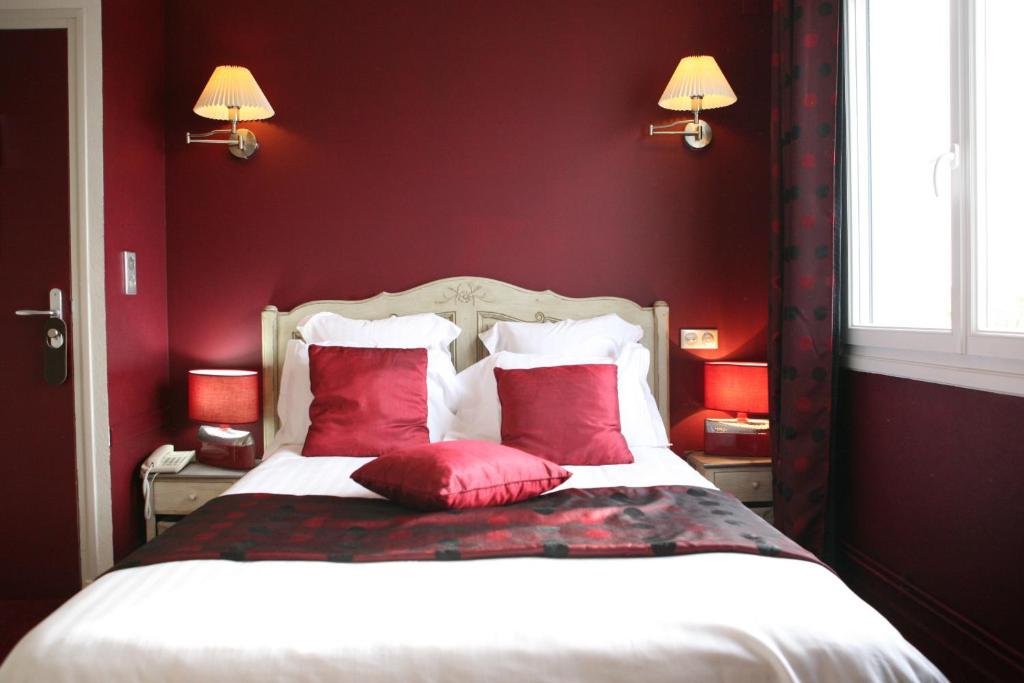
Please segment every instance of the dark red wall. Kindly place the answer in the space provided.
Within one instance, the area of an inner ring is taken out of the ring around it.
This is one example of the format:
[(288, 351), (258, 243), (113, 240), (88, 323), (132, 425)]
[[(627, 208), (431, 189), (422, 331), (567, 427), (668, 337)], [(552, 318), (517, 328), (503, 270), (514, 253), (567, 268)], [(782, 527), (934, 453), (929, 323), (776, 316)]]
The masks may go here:
[(840, 476), (841, 548), (849, 565), (847, 579), (956, 680), (982, 680), (986, 675), (1003, 680), (1024, 680), (1024, 584), (1021, 580), (1021, 563), (1024, 556), (1024, 441), (1020, 432), (1024, 421), (1024, 399), (866, 373), (846, 372), (842, 375)]
[[(259, 366), (259, 311), (269, 303), (285, 309), (310, 299), (363, 297), (453, 275), (482, 275), (574, 296), (619, 295), (647, 304), (663, 298), (670, 303), (674, 339), (678, 326), (718, 326), (724, 343), (714, 357), (763, 358), (767, 312), (770, 7), (768, 0), (603, 2), (591, 0), (525, 3), (517, 1), (247, 2), (241, 31), (237, 6), (182, 0), (168, 4), (167, 234), (172, 398), (178, 424), (185, 424), (184, 373), (198, 365)], [(267, 122), (252, 123), (262, 148), (250, 162), (235, 161), (221, 147), (184, 145), (184, 133), (217, 127), (190, 112), (195, 99), (217, 64), (241, 64), (250, 67), (278, 114)], [(656, 102), (681, 56), (704, 52), (715, 55), (739, 97), (737, 105), (706, 113), (714, 129), (714, 145), (700, 153), (681, 149), (679, 138), (647, 138), (646, 125), (672, 119)], [(700, 365), (694, 355), (672, 352), (674, 438), (683, 447), (700, 445)]]
[[(131, 0), (103, 0), (104, 117), (104, 190), (108, 371), (111, 438), (111, 475), (115, 554), (118, 558), (141, 542), (143, 531), (139, 490), (136, 477), (138, 465), (153, 447), (163, 441), (168, 365), (164, 133), (164, 40), (162, 3)], [(129, 297), (123, 293), (121, 251), (136, 251), (138, 262), (138, 295)]]

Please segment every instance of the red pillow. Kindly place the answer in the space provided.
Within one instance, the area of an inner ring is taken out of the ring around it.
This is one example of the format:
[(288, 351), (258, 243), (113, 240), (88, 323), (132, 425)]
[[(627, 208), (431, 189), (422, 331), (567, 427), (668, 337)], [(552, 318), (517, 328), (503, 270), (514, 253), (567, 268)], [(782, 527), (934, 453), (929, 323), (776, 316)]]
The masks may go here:
[(503, 444), (520, 449), (563, 465), (600, 465), (633, 463), (633, 457), (620, 430), (616, 366), (612, 364), (585, 364), (527, 369), (494, 369), (501, 408), (501, 436)]
[(429, 443), (427, 420), (427, 350), (421, 349), (352, 348), (348, 347), (311, 345), (309, 351), (311, 389), (314, 397), (309, 410), (311, 423), (302, 451), (304, 456), (359, 456), (378, 455), (386, 451)]
[(412, 508), (427, 510), (473, 508), (502, 505), (532, 498), (559, 485), (570, 477), (571, 473), (553, 463), (516, 449), (485, 441), (451, 441), (434, 443), (388, 453), (362, 466), (352, 474), (352, 479), (367, 488), (389, 499)]

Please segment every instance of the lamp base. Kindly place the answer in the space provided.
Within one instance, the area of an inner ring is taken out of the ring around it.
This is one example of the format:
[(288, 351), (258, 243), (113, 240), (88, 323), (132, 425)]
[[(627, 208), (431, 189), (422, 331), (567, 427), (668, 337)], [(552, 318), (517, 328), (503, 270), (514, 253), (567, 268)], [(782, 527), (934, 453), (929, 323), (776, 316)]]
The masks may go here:
[(251, 469), (255, 464), (255, 444), (251, 433), (242, 430), (204, 425), (200, 427), (198, 434), (200, 446), (197, 452), (197, 460), (204, 464), (216, 467), (231, 469)]
[(771, 457), (769, 420), (744, 420), (716, 418), (705, 418), (704, 450), (705, 454), (729, 457)]

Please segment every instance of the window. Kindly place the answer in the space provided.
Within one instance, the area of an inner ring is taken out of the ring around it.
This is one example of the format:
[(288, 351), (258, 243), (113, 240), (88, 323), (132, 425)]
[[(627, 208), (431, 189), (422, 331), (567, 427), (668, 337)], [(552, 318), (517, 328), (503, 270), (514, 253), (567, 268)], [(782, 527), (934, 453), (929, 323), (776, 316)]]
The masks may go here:
[(854, 368), (1024, 395), (1024, 184), (1014, 165), (1024, 163), (1024, 138), (1013, 126), (1024, 106), (1024, 93), (1019, 86), (1021, 63), (1016, 33), (1024, 22), (1024, 3), (1020, 0), (849, 0), (846, 13), (847, 217), (847, 322), (848, 364)]

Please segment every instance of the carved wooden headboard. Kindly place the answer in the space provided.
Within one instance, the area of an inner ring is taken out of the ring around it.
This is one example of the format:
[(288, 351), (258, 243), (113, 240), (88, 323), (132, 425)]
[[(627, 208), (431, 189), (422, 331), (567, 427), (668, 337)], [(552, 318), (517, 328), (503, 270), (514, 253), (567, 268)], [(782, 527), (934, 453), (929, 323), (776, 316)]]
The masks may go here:
[(274, 306), (268, 306), (262, 313), (263, 423), (264, 444), (270, 444), (278, 429), (277, 404), (280, 379), (288, 340), (297, 337), (296, 327), (301, 320), (313, 313), (328, 311), (357, 319), (377, 319), (389, 316), (431, 312), (447, 318), (462, 328), (462, 333), (453, 345), (453, 359), (457, 370), (462, 370), (488, 354), (477, 337), (499, 320), (524, 321), (555, 321), (567, 318), (583, 318), (613, 313), (643, 328), (642, 343), (651, 350), (652, 361), (648, 379), (663, 418), (668, 428), (668, 304), (656, 301), (652, 307), (643, 307), (626, 299), (613, 297), (571, 298), (548, 291), (532, 291), (493, 279), (467, 276), (438, 280), (398, 293), (385, 292), (364, 300), (352, 301), (315, 301), (303, 304), (290, 311), (280, 311)]

